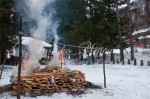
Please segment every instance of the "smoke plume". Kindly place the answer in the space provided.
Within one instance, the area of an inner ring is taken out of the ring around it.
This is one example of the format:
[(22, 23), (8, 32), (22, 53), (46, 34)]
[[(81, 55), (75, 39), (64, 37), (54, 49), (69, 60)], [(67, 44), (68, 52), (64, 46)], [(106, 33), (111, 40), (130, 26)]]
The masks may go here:
[[(55, 40), (56, 44), (58, 42), (59, 38), (57, 34), (57, 29), (59, 25), (59, 21), (56, 21), (55, 18), (56, 13), (54, 7), (55, 0), (15, 0), (16, 6), (16, 10), (18, 13), (18, 15), (22, 15), (23, 19), (23, 32), (30, 32), (28, 33), (33, 35), (31, 36), (37, 37), (41, 39), (46, 40), (48, 36), (49, 38), (50, 36), (49, 40)], [(40, 42), (34, 40), (31, 44), (28, 45), (29, 53), (30, 58), (23, 64), (25, 68), (22, 73), (22, 75), (28, 75), (32, 74), (32, 72), (39, 64), (39, 58), (40, 60), (43, 55), (42, 54), (43, 51), (39, 51), (41, 52), (34, 54), (30, 51), (32, 50), (33, 52), (34, 48), (36, 48), (35, 50), (39, 49), (35, 47), (35, 45), (39, 45), (39, 48), (44, 47), (41, 45), (40, 47)], [(37, 44), (34, 44), (35, 43)]]
[(34, 36), (35, 36), (42, 39), (47, 39), (47, 37), (51, 37), (49, 38), (50, 40), (55, 39), (55, 41), (58, 41), (57, 28), (59, 25), (59, 21), (55, 20), (55, 18), (56, 12), (54, 7), (56, 0), (15, 0), (16, 4), (16, 9), (18, 13), (19, 14), (23, 16), (23, 31), (28, 32)]

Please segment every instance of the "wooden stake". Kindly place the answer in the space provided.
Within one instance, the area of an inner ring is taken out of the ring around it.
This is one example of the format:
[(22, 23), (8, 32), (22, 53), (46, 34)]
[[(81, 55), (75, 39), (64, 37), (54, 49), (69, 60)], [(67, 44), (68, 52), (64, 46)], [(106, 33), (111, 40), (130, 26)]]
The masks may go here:
[(22, 31), (21, 33), (22, 29), (22, 16), (20, 16), (20, 26), (19, 39), (20, 43), (19, 41), (19, 60), (18, 73), (18, 77), (17, 90), (17, 99), (20, 99), (20, 83), (21, 73), (21, 69), (22, 55)]
[(6, 60), (7, 56), (7, 50), (5, 56), (3, 63), (1, 67), (0, 80), (2, 76), (2, 74)]
[(147, 65), (150, 66), (150, 61), (147, 61)]
[(105, 67), (105, 63), (106, 55), (104, 51), (103, 56), (103, 69), (104, 81), (104, 88), (106, 88), (106, 80)]
[(128, 63), (130, 66), (130, 59), (128, 59)]
[(141, 66), (144, 66), (144, 63), (142, 59), (141, 62)]
[(61, 69), (62, 67), (62, 57), (63, 59), (62, 54), (60, 58), (61, 60)]
[(123, 58), (122, 63), (123, 66), (125, 63)]
[(137, 65), (136, 59), (134, 59), (134, 66)]

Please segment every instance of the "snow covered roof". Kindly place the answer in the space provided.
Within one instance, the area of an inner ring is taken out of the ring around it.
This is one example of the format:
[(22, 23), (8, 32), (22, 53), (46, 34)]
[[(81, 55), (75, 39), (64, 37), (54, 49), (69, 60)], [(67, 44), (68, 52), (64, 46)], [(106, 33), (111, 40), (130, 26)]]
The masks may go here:
[(141, 30), (134, 31), (132, 35), (134, 35), (144, 32), (150, 31), (150, 26), (149, 28), (139, 29)]
[(150, 35), (146, 35), (148, 36), (141, 36), (137, 38), (139, 39), (150, 38)]
[(150, 38), (150, 35), (149, 35), (147, 36), (146, 37), (146, 38)]
[(48, 43), (47, 43), (44, 41), (36, 39), (29, 37), (22, 37), (22, 44), (24, 45), (28, 45), (34, 42), (38, 42), (37, 41), (41, 43), (42, 45), (43, 43), (43, 47), (52, 47), (52, 45)]

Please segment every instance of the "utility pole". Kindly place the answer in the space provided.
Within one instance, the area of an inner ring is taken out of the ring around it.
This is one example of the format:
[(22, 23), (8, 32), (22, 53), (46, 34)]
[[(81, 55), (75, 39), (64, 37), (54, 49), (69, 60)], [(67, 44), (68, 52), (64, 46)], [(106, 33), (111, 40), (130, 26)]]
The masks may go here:
[(132, 26), (131, 14), (131, 10), (130, 7), (131, 9), (130, 4), (130, 0), (127, 0), (128, 13), (129, 23), (128, 28), (128, 32), (130, 37), (130, 41), (131, 53), (131, 60), (135, 59), (134, 58), (134, 53), (133, 46), (133, 42), (132, 29), (131, 30)]
[(119, 32), (119, 41), (120, 55), (120, 61), (123, 61), (124, 57), (123, 51), (122, 40), (122, 34), (120, 28), (121, 30), (120, 26), (121, 28), (120, 23), (120, 18), (118, 6), (118, 0), (116, 0), (116, 9), (117, 19)]
[(20, 99), (20, 83), (21, 73), (21, 69), (22, 55), (22, 16), (20, 16), (20, 25), (19, 38), (19, 60), (18, 73), (18, 77), (17, 90), (17, 99)]

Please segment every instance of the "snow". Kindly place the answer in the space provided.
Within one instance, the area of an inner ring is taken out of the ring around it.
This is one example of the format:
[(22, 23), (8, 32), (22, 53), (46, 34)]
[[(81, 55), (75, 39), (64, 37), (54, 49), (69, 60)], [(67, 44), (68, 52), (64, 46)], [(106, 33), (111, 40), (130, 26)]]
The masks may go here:
[[(137, 62), (137, 65), (140, 66), (140, 61), (143, 60), (145, 66), (146, 64), (147, 66), (147, 61), (150, 61), (150, 49), (145, 49), (137, 48), (136, 50), (138, 51), (134, 53), (135, 58)], [(126, 48), (126, 51), (124, 51), (125, 58), (125, 62), (129, 61), (127, 60), (130, 59), (131, 54), (130, 53), (130, 48)]]
[(39, 42), (45, 47), (52, 47), (52, 45), (47, 43), (46, 42), (41, 40), (36, 39), (29, 37), (22, 37), (22, 43), (23, 45), (27, 45), (31, 44), (31, 43), (36, 41), (37, 42), (37, 40), (39, 41), (38, 42)]
[(141, 30), (134, 31), (132, 35), (134, 35), (144, 32), (150, 31), (150, 26), (149, 28), (139, 29)]
[[(10, 81), (11, 69), (7, 70), (9, 69), (5, 69), (5, 67), (10, 68), (12, 68), (10, 66), (6, 66), (5, 65), (4, 70), (2, 74), (2, 79), (0, 79), (0, 86), (10, 84)], [(1, 69), (0, 68), (0, 70), (1, 70)]]
[(150, 35), (148, 35), (144, 38), (150, 38)]
[(115, 49), (114, 48), (113, 53), (118, 54), (120, 53), (120, 50), (119, 49)]
[(139, 36), (138, 39), (150, 38), (150, 35), (146, 35), (148, 36)]
[[(60, 93), (56, 93), (47, 95), (37, 96), (38, 97), (21, 96), (21, 99), (150, 99), (150, 78), (149, 80), (150, 74), (150, 67), (146, 66), (146, 64), (143, 66), (135, 65), (137, 66), (131, 65), (133, 64), (129, 65), (126, 62), (125, 65), (119, 64), (115, 64), (109, 63), (111, 64), (106, 64), (106, 74), (107, 88), (99, 89), (92, 90), (92, 89), (87, 91), (86, 94), (78, 95), (80, 96), (75, 96), (69, 95), (64, 92)], [(103, 86), (103, 65), (101, 64), (94, 64), (88, 65), (84, 64), (80, 65), (71, 64), (73, 63), (69, 60), (66, 60), (67, 62), (66, 66), (70, 69), (75, 70), (79, 70), (86, 74), (85, 75), (86, 80), (91, 82), (95, 84)], [(9, 84), (10, 77), (9, 77), (11, 73), (9, 72), (13, 69), (8, 69), (4, 70), (2, 78), (0, 81), (0, 86), (4, 85)], [(143, 49), (138, 49), (138, 53), (135, 53), (136, 58), (141, 59), (141, 58), (149, 60), (150, 58), (149, 59), (150, 56), (146, 54), (142, 54), (144, 50), (150, 52), (150, 51), (148, 48), (147, 50)], [(4, 94), (0, 94), (0, 99), (16, 99), (16, 96), (12, 96), (8, 93), (2, 93)], [(125, 54), (125, 57), (128, 57), (129, 55), (130, 54)], [(128, 49), (127, 49), (126, 52), (130, 50)]]

